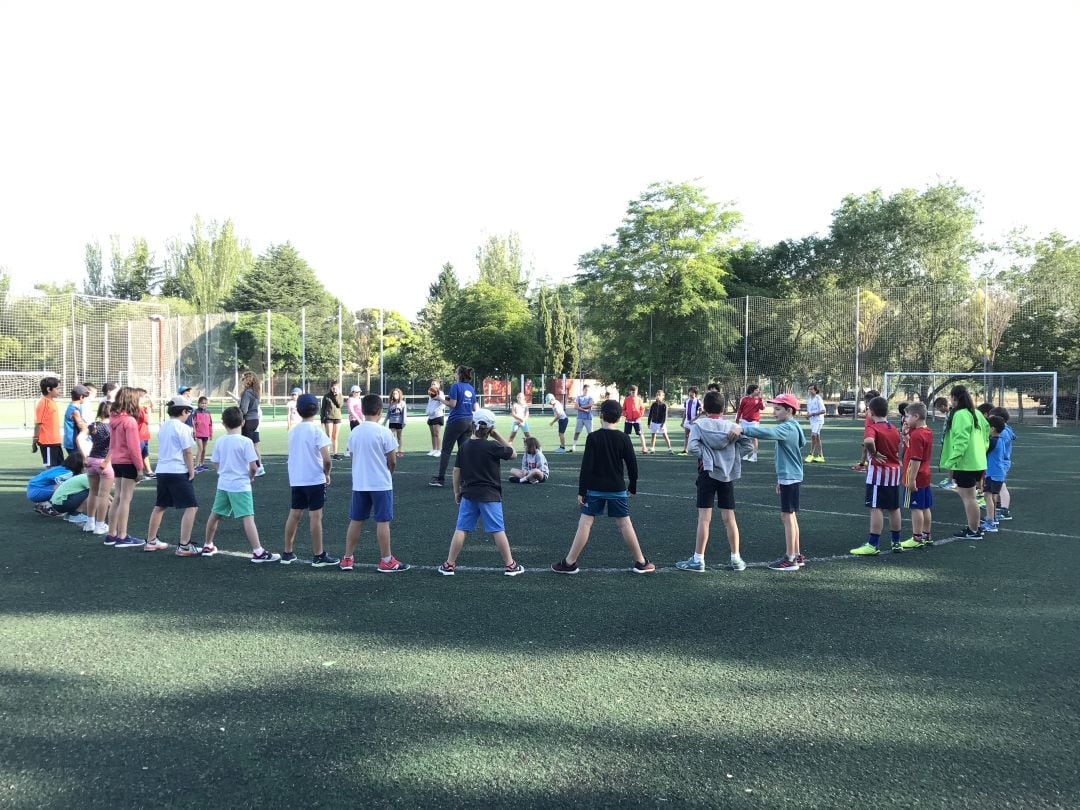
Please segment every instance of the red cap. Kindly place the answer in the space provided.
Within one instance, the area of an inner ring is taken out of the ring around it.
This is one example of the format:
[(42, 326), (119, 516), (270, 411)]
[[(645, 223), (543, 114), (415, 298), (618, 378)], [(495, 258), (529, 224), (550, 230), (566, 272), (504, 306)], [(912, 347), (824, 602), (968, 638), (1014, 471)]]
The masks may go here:
[(780, 404), (789, 407), (794, 413), (798, 413), (800, 406), (798, 399), (793, 395), (789, 393), (785, 393), (766, 401), (770, 404)]

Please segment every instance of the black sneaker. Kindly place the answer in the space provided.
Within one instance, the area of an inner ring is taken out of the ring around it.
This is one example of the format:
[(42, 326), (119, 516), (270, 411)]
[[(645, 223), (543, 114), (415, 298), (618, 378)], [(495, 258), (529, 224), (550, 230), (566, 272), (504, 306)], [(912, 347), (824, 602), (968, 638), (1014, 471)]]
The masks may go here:
[(429, 481), (428, 486), (441, 488), (444, 487), (444, 480), (438, 477), (434, 477)]
[(981, 530), (973, 531), (966, 527), (962, 530), (954, 533), (953, 537), (959, 539), (976, 540), (983, 539), (983, 534)]
[(340, 561), (338, 558), (331, 556), (324, 551), (324, 552), (313, 557), (311, 564), (314, 567), (328, 567), (338, 565)]
[(509, 483), (520, 483), (521, 479), (520, 477), (516, 476), (510, 476), (508, 479)]
[(568, 574), (570, 575), (577, 574), (580, 570), (577, 564), (569, 564), (564, 558), (551, 566), (551, 570), (559, 574)]
[(997, 511), (996, 517), (1001, 520), (1012, 520), (1013, 518), (1009, 509), (1007, 508), (999, 508)]
[(288, 565), (298, 560), (297, 555), (293, 552), (281, 552), (281, 558), (279, 563)]

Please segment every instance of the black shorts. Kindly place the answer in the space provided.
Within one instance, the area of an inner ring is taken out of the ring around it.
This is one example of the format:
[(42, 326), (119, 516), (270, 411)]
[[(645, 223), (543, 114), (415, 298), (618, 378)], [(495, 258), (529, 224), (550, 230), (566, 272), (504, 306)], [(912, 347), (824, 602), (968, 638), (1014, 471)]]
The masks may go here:
[(568, 424), (568, 417), (564, 417), (559, 420), (557, 424), (558, 432), (560, 435), (565, 434)]
[(63, 447), (59, 444), (47, 445), (39, 444), (39, 448), (43, 463), (48, 467), (58, 466), (63, 463), (64, 459)]
[(58, 512), (67, 514), (76, 512), (81, 505), (86, 501), (89, 495), (89, 490), (83, 490), (67, 496), (61, 504), (53, 504), (54, 509)]
[(111, 463), (114, 472), (115, 478), (120, 479), (137, 480), (139, 472), (142, 468), (133, 464), (121, 463)]
[(350, 427), (350, 431), (355, 429), (359, 426), (360, 422), (355, 420), (350, 419), (349, 421)]
[(896, 485), (888, 485), (866, 484), (864, 505), (869, 508), (874, 508), (884, 510), (895, 510), (900, 508), (900, 487)]
[(326, 484), (303, 486), (291, 486), (291, 509), (316, 511), (321, 509), (325, 506)]
[(324, 418), (321, 420), (324, 425), (327, 424), (332, 424), (336, 425), (340, 424), (342, 420), (339, 418), (336, 419), (332, 418)]
[(156, 477), (157, 495), (156, 506), (160, 508), (169, 508), (186, 509), (198, 506), (193, 483), (188, 477), (188, 473), (158, 473)]
[(405, 426), (404, 423), (389, 423), (387, 427), (391, 430), (403, 430)]
[(696, 483), (697, 491), (697, 508), (702, 509), (712, 508), (714, 504), (721, 509), (734, 510), (735, 506), (734, 489), (733, 481), (725, 482), (719, 481), (711, 477), (707, 471), (699, 471)]
[(794, 483), (792, 484), (780, 485), (780, 509), (781, 513), (796, 513), (799, 511), (800, 495), (800, 483)]
[(255, 419), (253, 420), (248, 420), (243, 423), (240, 434), (250, 439), (255, 444), (260, 443), (260, 437), (258, 429), (261, 420)]
[(953, 470), (953, 480), (958, 488), (974, 488), (984, 475), (984, 471), (969, 471)]
[[(641, 434), (641, 426), (639, 421), (633, 422), (624, 422), (624, 434), (629, 435), (635, 433), (640, 436)], [(699, 508), (705, 508), (704, 506)]]
[(440, 426), (444, 425), (444, 417), (439, 417), (426, 420), (429, 426), (433, 426), (437, 425)]
[(999, 494), (1005, 482), (986, 477), (983, 482), (983, 493)]

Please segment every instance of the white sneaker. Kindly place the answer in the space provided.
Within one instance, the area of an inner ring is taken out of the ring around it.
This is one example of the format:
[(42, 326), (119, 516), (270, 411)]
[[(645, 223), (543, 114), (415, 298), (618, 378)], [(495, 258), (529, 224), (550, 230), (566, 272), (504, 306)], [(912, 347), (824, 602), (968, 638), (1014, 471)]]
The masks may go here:
[(95, 531), (97, 525), (95, 520), (89, 519), (81, 526), (83, 532), (91, 532)]
[(105, 522), (97, 525), (93, 532), (94, 534), (99, 536), (103, 536), (108, 534), (108, 526)]
[(265, 475), (265, 470), (264, 466), (260, 465), (257, 470), (255, 476), (256, 477), (260, 477)]

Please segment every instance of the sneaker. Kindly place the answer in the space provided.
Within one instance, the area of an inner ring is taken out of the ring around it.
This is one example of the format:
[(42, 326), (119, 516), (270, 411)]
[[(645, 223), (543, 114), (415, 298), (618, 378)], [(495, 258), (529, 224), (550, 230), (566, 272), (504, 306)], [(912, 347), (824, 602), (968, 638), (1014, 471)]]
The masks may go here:
[(170, 546), (157, 538), (152, 540), (148, 540), (144, 543), (143, 548), (144, 551), (149, 552), (157, 551), (166, 549)]
[(752, 463), (756, 463), (758, 460), (758, 455), (755, 451), (748, 456), (745, 460)]
[(924, 544), (921, 540), (911, 536), (910, 538), (903, 540), (899, 545), (902, 550), (911, 550), (923, 548)]
[(349, 571), (353, 570), (354, 566), (354, 558), (351, 556), (343, 556), (340, 560), (339, 566), (340, 570), (345, 571)]
[(211, 544), (204, 544), (200, 550), (200, 556), (206, 556), (208, 557), (216, 555), (218, 553), (218, 549), (215, 545)]
[(145, 472), (143, 478), (146, 480), (152, 480), (156, 479), (156, 473), (150, 472), (146, 473)]
[(789, 559), (785, 556), (768, 564), (768, 568), (774, 571), (791, 572), (795, 572), (799, 570), (799, 566), (797, 562)]
[(801, 554), (796, 555), (795, 561), (797, 565), (801, 568), (805, 566), (807, 562), (807, 558), (803, 554), (799, 553)]
[(297, 555), (293, 552), (282, 552), (279, 562), (287, 565), (297, 561)]
[(873, 556), (877, 555), (881, 552), (878, 547), (866, 542), (860, 546), (849, 551), (850, 554), (858, 556)]
[(386, 562), (380, 559), (376, 570), (381, 573), (398, 572), (407, 570), (412, 566), (402, 563), (392, 556), (391, 557), (390, 561)]
[(676, 454), (674, 450), (673, 449), (669, 449), (668, 451), (669, 455), (674, 455)]
[(96, 529), (96, 522), (92, 520), (88, 519), (82, 523), (81, 530), (84, 532), (93, 533)]
[(516, 476), (510, 476), (508, 479), (509, 483), (519, 483), (523, 480), (520, 477)]
[(976, 540), (984, 538), (981, 530), (973, 531), (966, 527), (965, 526), (962, 530), (954, 533), (952, 537), (959, 539), (965, 539)]
[(675, 562), (675, 568), (682, 571), (705, 572), (706, 568), (704, 560), (695, 563), (692, 557), (687, 559)]
[(104, 523), (101, 523), (96, 525), (95, 529), (93, 530), (93, 534), (100, 536), (108, 536), (108, 525)]
[(631, 570), (633, 573), (638, 574), (652, 573), (656, 571), (656, 566), (646, 559), (645, 561), (640, 563), (635, 561)]
[(901, 542), (892, 542), (890, 547), (891, 553), (901, 553), (905, 550)]
[(253, 554), (249, 560), (253, 563), (266, 563), (279, 562), (281, 558), (281, 554), (272, 553), (265, 549), (261, 555), (257, 555)]
[(193, 545), (179, 545), (174, 552), (176, 556), (189, 557), (200, 556), (200, 549)]
[(812, 463), (815, 459), (815, 457), (811, 454), (809, 455), (808, 455), (804, 458), (804, 462), (808, 463)]
[(954, 481), (947, 479), (940, 482), (937, 486), (941, 489), (947, 490), (956, 489), (956, 485)]
[[(340, 559), (332, 556), (324, 551), (323, 553), (313, 556), (311, 563), (312, 566), (317, 568), (334, 566), (340, 564)], [(286, 562), (284, 554), (281, 562)]]
[(728, 567), (730, 570), (737, 571), (743, 571), (747, 569), (747, 564), (739, 557), (730, 560)]
[(194, 472), (197, 474), (204, 472), (208, 469), (206, 465), (201, 464), (194, 467)]
[(815, 463), (825, 463), (826, 461), (825, 457), (823, 456), (815, 456), (811, 459)]
[(106, 532), (105, 537), (103, 541), (103, 545), (108, 546), (114, 546), (118, 538), (113, 535), (111, 535)]
[(115, 548), (128, 548), (141, 547), (145, 544), (145, 540), (129, 535), (123, 538), (117, 538), (113, 544)]
[(929, 537), (924, 536), (919, 540), (921, 547), (926, 548), (930, 548), (934, 546), (934, 541)]
[(1007, 508), (999, 508), (997, 511), (996, 516), (999, 520), (1003, 521), (1012, 520), (1013, 516), (1011, 515), (1011, 511)]
[(265, 475), (265, 469), (261, 464), (257, 469), (256, 474), (255, 472), (255, 477), (261, 477)]
[(444, 487), (444, 480), (438, 477), (434, 477), (429, 481), (428, 486), (441, 488)]
[(858, 463), (848, 468), (854, 471), (866, 471), (866, 465), (862, 463)]
[(559, 574), (566, 574), (570, 575), (577, 574), (580, 569), (576, 563), (572, 564), (568, 563), (565, 557), (551, 566), (551, 570)]
[(572, 447), (566, 450), (567, 453), (571, 453), (575, 452), (576, 448), (574, 447)]
[(566, 453), (567, 451), (565, 447), (560, 447), (555, 450), (556, 453)]
[(986, 533), (997, 533), (999, 530), (998, 523), (983, 519), (980, 524), (980, 531)]
[(454, 576), (456, 572), (456, 564), (446, 561), (438, 566), (437, 571), (440, 575), (447, 576)]
[(516, 562), (515, 562), (510, 565), (505, 566), (504, 571), (504, 576), (516, 576), (522, 574), (525, 570), (523, 566)]
[(73, 513), (65, 517), (65, 521), (76, 525), (81, 526), (88, 522), (88, 518), (85, 514)]

